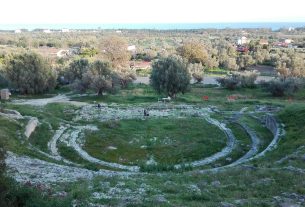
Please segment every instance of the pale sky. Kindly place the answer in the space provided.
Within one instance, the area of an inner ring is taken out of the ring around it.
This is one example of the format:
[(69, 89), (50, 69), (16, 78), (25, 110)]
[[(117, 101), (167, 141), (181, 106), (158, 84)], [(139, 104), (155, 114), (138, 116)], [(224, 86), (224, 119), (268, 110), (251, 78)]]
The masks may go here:
[(282, 22), (291, 21), (300, 21), (305, 22), (305, 0), (207, 0), (110, 0), (108, 1), (102, 0), (10, 0), (1, 0), (0, 9), (0, 24), (26, 24), (83, 23), (195, 23), (218, 22), (259, 22), (278, 21)]

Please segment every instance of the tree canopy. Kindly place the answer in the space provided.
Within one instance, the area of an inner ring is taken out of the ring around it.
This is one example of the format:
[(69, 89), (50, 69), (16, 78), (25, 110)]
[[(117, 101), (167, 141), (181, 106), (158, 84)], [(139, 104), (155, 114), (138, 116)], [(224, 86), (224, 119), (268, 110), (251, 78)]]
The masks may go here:
[(114, 86), (115, 82), (115, 75), (112, 71), (109, 62), (96, 61), (92, 64), (91, 64), (90, 68), (86, 74), (85, 73), (84, 78), (89, 84), (89, 88), (97, 92), (98, 95), (103, 95), (103, 92), (108, 92), (112, 90)]
[(4, 69), (6, 78), (8, 79), (12, 87), (18, 90), (24, 94), (33, 94), (42, 93), (54, 88), (56, 85), (57, 74), (51, 68), (49, 63), (39, 55), (35, 53), (29, 52), (25, 52), (27, 53), (16, 54), (9, 57), (6, 62)]
[(116, 70), (123, 67), (124, 68), (129, 66), (129, 61), (131, 57), (131, 55), (127, 49), (128, 47), (128, 43), (124, 38), (117, 36), (110, 36), (103, 41), (101, 46), (102, 52), (106, 58), (106, 60), (110, 62), (113, 66), (114, 69)]
[(187, 68), (187, 64), (181, 58), (174, 56), (168, 56), (170, 57), (160, 59), (152, 64), (152, 72), (150, 78), (150, 82), (153, 88), (159, 93), (166, 93), (169, 97), (175, 98), (177, 93), (182, 93), (186, 92), (190, 83), (190, 75)]
[(206, 65), (208, 60), (208, 54), (206, 49), (203, 44), (202, 44), (198, 42), (190, 42), (186, 43), (177, 49), (178, 54), (184, 58), (186, 58), (189, 63), (201, 63), (204, 65)]

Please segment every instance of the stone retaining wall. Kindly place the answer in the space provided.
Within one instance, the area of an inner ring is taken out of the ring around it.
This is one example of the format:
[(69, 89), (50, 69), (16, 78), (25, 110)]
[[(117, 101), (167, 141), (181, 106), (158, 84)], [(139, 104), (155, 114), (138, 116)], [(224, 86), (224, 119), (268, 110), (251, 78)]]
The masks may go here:
[(267, 115), (264, 117), (264, 121), (267, 128), (271, 131), (274, 136), (275, 136), (278, 130), (278, 127), (276, 119), (272, 116), (271, 115)]

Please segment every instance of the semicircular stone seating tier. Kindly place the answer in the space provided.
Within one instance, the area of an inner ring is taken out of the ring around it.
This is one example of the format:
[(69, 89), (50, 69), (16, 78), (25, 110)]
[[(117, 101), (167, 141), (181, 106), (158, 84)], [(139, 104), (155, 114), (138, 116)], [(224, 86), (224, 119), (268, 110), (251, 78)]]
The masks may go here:
[[(179, 105), (168, 107), (161, 106), (137, 107), (118, 107), (117, 105), (109, 106), (103, 106), (100, 108), (95, 107), (92, 105), (85, 105), (77, 111), (74, 121), (83, 120), (92, 122), (97, 121), (101, 122), (113, 120), (134, 119), (143, 118), (143, 110), (149, 108), (149, 117), (156, 117), (160, 118), (165, 117), (171, 117), (175, 118), (184, 117), (200, 117), (206, 120), (207, 122), (216, 126), (223, 131), (227, 139), (227, 144), (221, 151), (214, 154), (201, 160), (190, 162), (189, 165), (193, 167), (198, 167), (210, 164), (221, 158), (228, 156), (233, 151), (236, 144), (236, 139), (230, 129), (223, 123), (215, 119), (211, 118), (210, 114), (215, 113), (215, 108), (206, 107), (206, 108), (188, 105)], [(48, 144), (49, 149), (51, 153), (40, 152), (56, 160), (60, 160), (67, 164), (80, 167), (79, 163), (74, 163), (61, 156), (58, 150), (57, 145), (59, 141), (64, 143), (68, 146), (73, 148), (82, 158), (92, 163), (134, 173), (138, 173), (140, 169), (138, 166), (132, 166), (109, 162), (104, 161), (91, 156), (81, 148), (84, 141), (84, 131), (89, 130), (93, 131), (99, 129), (94, 125), (76, 126), (73, 124), (66, 124), (61, 123), (60, 127), (56, 130), (54, 135)], [(262, 151), (258, 153), (259, 138), (257, 136), (254, 130), (250, 128), (245, 124), (239, 123), (245, 130), (248, 134), (252, 141), (251, 148), (248, 152), (238, 159), (227, 165), (219, 167), (203, 170), (197, 170), (197, 172), (205, 172), (215, 170), (215, 171), (232, 167), (263, 156), (269, 151), (275, 148), (284, 132), (281, 126), (273, 116), (274, 115), (266, 113), (264, 120), (265, 125), (272, 133), (274, 137), (270, 144)], [(181, 168), (183, 164), (177, 164), (174, 168)], [(121, 173), (125, 175), (124, 172), (114, 171), (112, 172)], [(18, 159), (14, 154), (14, 162)], [(22, 163), (17, 163), (21, 168)], [(30, 146), (37, 151), (34, 147)]]
[[(221, 158), (229, 155), (233, 150), (236, 143), (236, 139), (230, 129), (226, 127), (226, 124), (210, 117), (210, 114), (214, 112), (209, 108), (203, 108), (186, 105), (180, 105), (170, 108), (162, 108), (152, 107), (149, 112), (151, 117), (171, 117), (192, 116), (201, 117), (211, 124), (215, 125), (224, 132), (227, 138), (227, 144), (221, 151), (214, 154), (201, 160), (194, 161), (184, 165), (189, 165), (193, 167), (198, 167), (210, 164)], [(143, 118), (143, 112), (144, 108), (140, 107), (137, 108), (133, 107), (126, 107), (124, 108), (103, 106), (102, 108), (96, 108), (91, 105), (82, 107), (78, 112), (78, 114), (75, 120), (89, 120), (87, 121), (97, 120), (102, 122), (105, 121), (127, 119)], [(70, 146), (84, 159), (92, 163), (113, 168), (135, 172), (138, 172), (140, 168), (137, 166), (132, 166), (109, 162), (104, 161), (91, 156), (81, 147), (83, 140), (83, 136), (79, 136), (84, 129), (97, 130), (97, 128), (93, 126), (70, 126), (62, 136), (60, 140), (66, 143)], [(266, 120), (266, 126), (274, 135), (274, 139), (267, 148), (257, 155), (259, 139), (256, 135), (255, 131), (251, 129), (245, 124), (240, 124), (250, 136), (252, 142), (250, 150), (240, 158), (232, 163), (222, 167), (214, 168), (216, 170), (228, 167), (232, 167), (241, 164), (258, 157), (264, 155), (266, 151), (268, 151), (277, 144), (279, 137), (279, 126), (274, 118), (269, 118), (273, 116), (269, 114)], [(182, 164), (177, 164), (173, 166), (177, 169), (182, 168)], [(51, 150), (55, 156), (60, 156), (56, 150)], [(51, 142), (50, 146), (54, 146), (54, 141), (53, 144)], [(55, 146), (58, 139), (58, 137), (55, 142)]]

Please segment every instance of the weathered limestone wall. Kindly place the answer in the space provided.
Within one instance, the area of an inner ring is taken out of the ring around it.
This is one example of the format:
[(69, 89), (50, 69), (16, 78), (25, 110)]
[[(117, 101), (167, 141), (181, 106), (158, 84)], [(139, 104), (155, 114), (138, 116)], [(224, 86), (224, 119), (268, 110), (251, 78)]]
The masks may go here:
[(26, 127), (25, 132), (26, 133), (24, 133), (27, 138), (29, 138), (32, 133), (33, 132), (34, 132), (38, 124), (38, 119), (33, 117), (33, 118), (30, 119)]
[(267, 128), (271, 131), (274, 136), (275, 136), (278, 130), (277, 122), (275, 118), (274, 117), (270, 115), (266, 115), (264, 119), (265, 124)]

